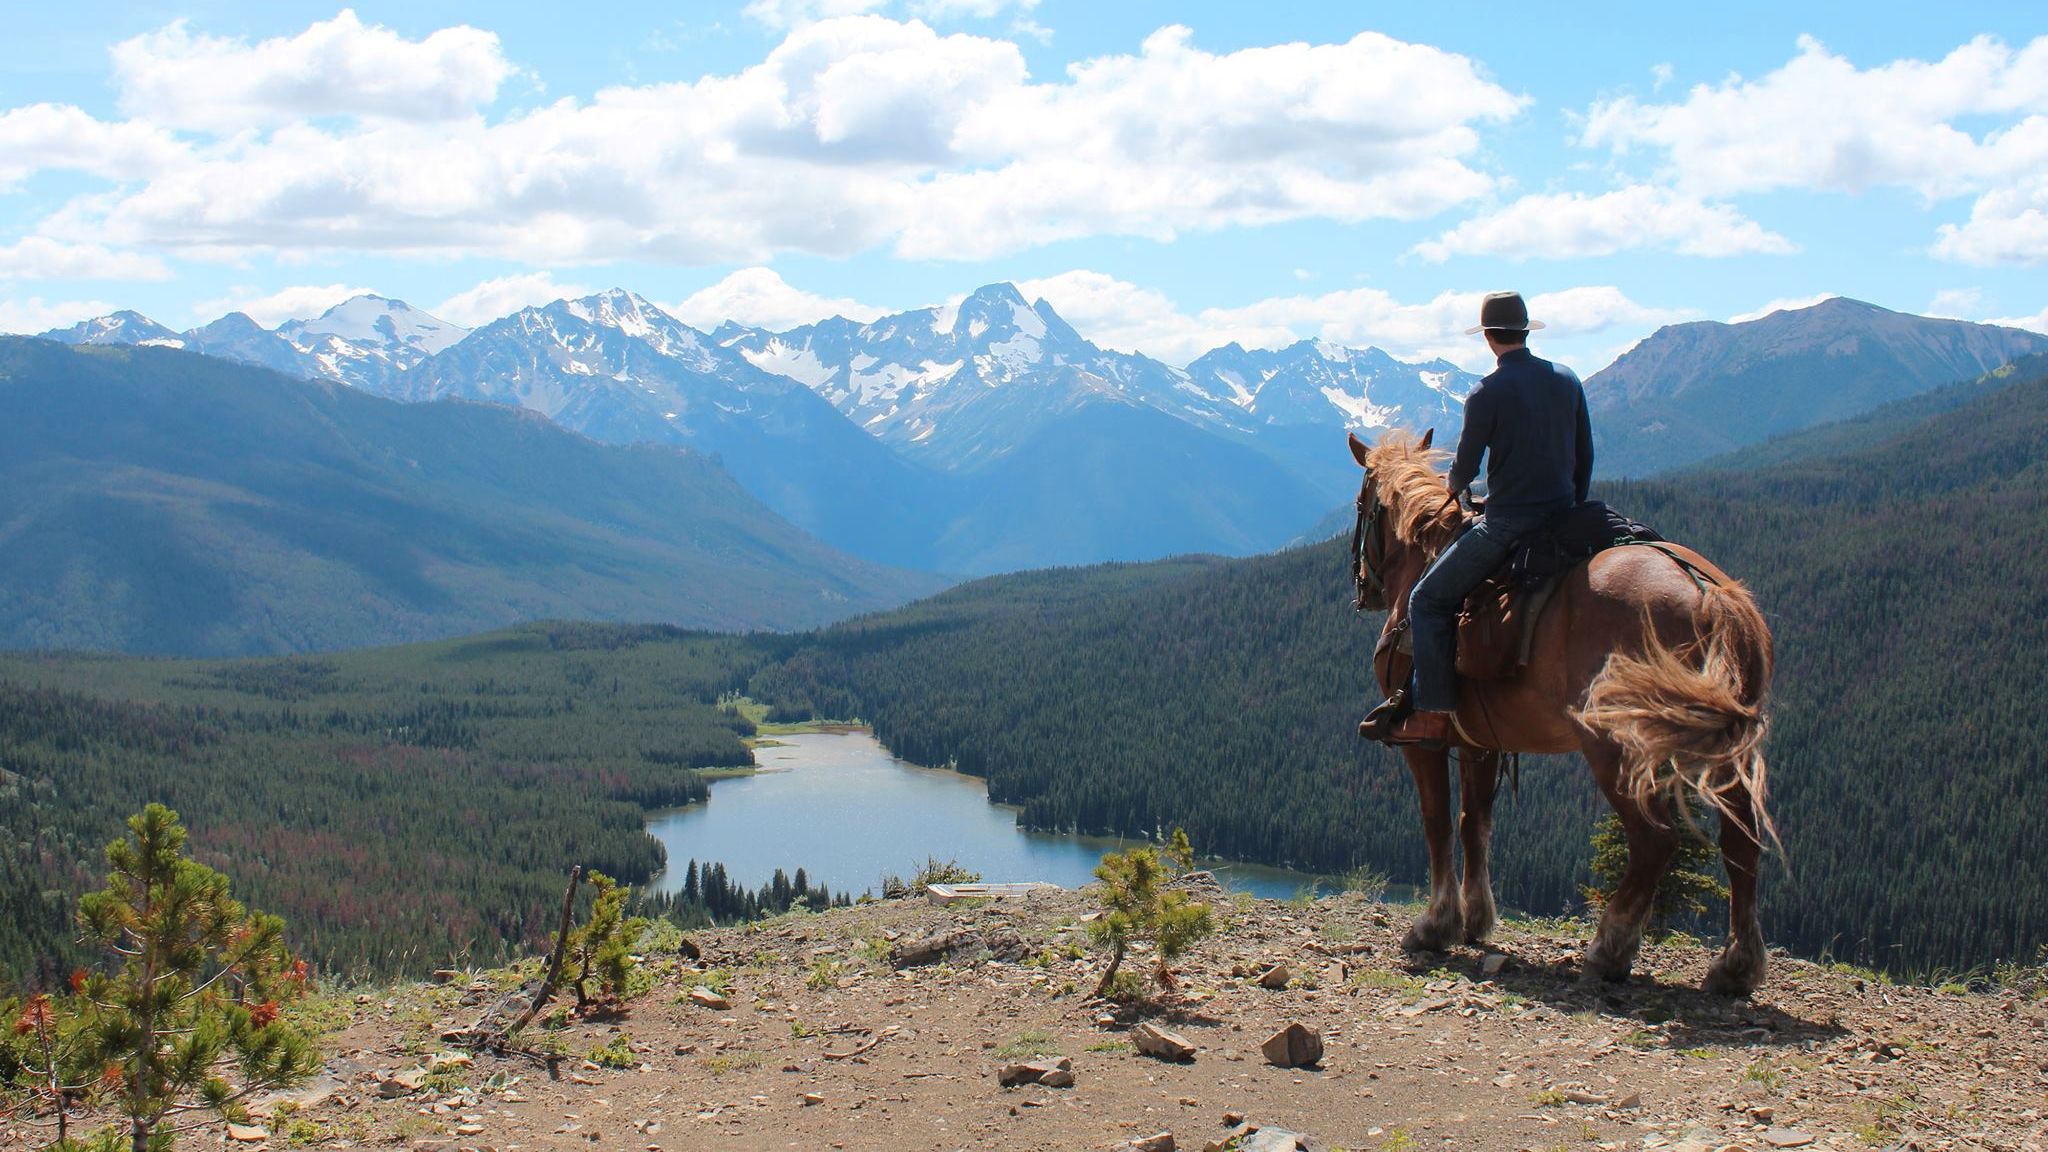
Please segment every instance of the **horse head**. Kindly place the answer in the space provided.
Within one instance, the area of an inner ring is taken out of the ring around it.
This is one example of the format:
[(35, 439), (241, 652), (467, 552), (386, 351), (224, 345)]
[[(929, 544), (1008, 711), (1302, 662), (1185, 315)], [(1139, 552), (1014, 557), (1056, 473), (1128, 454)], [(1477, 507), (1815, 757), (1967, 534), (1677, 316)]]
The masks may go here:
[[(1388, 607), (1387, 571), (1390, 554), (1400, 546), (1399, 538), (1390, 532), (1387, 520), (1388, 505), (1375, 478), (1372, 449), (1354, 434), (1347, 434), (1351, 455), (1364, 471), (1356, 506), (1358, 514), (1352, 541), (1352, 573), (1357, 590), (1355, 606), (1359, 611), (1385, 611)], [(1434, 439), (1432, 427), (1423, 436), (1413, 451), (1425, 455)]]

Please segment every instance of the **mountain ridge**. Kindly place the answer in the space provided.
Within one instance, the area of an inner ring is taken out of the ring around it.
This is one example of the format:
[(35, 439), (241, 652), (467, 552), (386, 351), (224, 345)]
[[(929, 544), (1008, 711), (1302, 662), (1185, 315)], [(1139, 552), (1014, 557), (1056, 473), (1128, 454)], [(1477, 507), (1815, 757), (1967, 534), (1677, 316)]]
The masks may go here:
[[(1697, 321), (1663, 327), (1585, 381), (1596, 439), (1596, 470), (1600, 476), (1639, 476), (1672, 469), (1783, 433), (1852, 417), (1881, 405), (1948, 384), (1972, 379), (2026, 355), (2048, 352), (2048, 337), (2019, 329), (1901, 313), (1845, 297), (1835, 297), (1806, 308), (1782, 310), (1744, 322)], [(1801, 386), (1812, 380), (1832, 381), (1835, 387)]]
[(830, 549), (760, 506), (710, 456), (660, 446), (606, 447), (523, 410), (464, 402), (402, 405), (338, 383), (299, 380), (262, 369), (163, 348), (69, 348), (42, 340), (0, 339), (0, 393), (11, 415), (0, 441), (9, 505), (0, 575), (0, 644), (197, 654), (304, 651), (431, 638), (547, 616), (653, 620), (741, 629), (804, 626), (927, 593), (944, 581), (871, 564)]

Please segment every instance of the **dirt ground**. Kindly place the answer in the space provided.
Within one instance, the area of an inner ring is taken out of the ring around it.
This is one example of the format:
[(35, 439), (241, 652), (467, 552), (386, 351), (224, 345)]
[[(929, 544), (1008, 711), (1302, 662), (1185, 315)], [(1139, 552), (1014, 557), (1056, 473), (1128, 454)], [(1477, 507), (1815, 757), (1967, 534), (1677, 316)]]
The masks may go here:
[[(1144, 1009), (1123, 1009), (1089, 997), (1102, 961), (1085, 943), (1086, 894), (1059, 892), (963, 909), (906, 899), (692, 935), (702, 959), (649, 957), (657, 982), (620, 1017), (529, 1029), (528, 1044), (558, 1057), (476, 1054), (466, 1068), (444, 1033), (471, 1023), (518, 978), (482, 972), (340, 998), (325, 1045), (330, 1074), (232, 1147), (394, 1147), (429, 1150), (624, 1149), (1112, 1149), (1170, 1132), (1151, 1148), (1262, 1147), (1238, 1122), (1294, 1131), (1313, 1149), (2048, 1149), (2048, 1001), (2038, 984), (1984, 992), (1907, 988), (1774, 955), (1769, 983), (1750, 1003), (1723, 1001), (1696, 991), (1710, 954), (1693, 944), (1650, 948), (1629, 985), (1588, 989), (1577, 979), (1583, 925), (1507, 923), (1489, 949), (1411, 956), (1398, 948), (1408, 910), (1343, 896), (1310, 904), (1215, 897), (1228, 925), (1181, 960), (1179, 991)], [(970, 955), (896, 970), (890, 956), (901, 944), (958, 929), (1018, 949), (1025, 954), (1016, 962)], [(1290, 1022), (1320, 1033), (1326, 1050), (1314, 1068), (1276, 1068), (1261, 1053), (1263, 1042)], [(1141, 1019), (1180, 1035), (1198, 1049), (1191, 1063), (1170, 1063), (1133, 1051), (1129, 1029)], [(1005, 1064), (1069, 1057), (1073, 1085), (1000, 1087)], [(688, 996), (699, 985), (722, 991), (729, 1007), (703, 1007)], [(1289, 969), (1270, 989), (1254, 981), (1277, 963)], [(211, 1132), (182, 1146), (217, 1145)]]

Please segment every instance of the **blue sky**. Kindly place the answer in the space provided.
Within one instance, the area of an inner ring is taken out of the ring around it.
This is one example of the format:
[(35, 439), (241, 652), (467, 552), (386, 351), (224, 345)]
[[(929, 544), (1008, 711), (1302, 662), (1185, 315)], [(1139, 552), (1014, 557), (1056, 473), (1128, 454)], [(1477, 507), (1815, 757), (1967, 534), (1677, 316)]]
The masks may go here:
[(563, 294), (623, 285), (706, 327), (725, 317), (773, 326), (935, 304), (997, 279), (1018, 281), (1099, 341), (1179, 362), (1228, 339), (1267, 346), (1310, 335), (1477, 365), (1484, 357), (1461, 333), (1479, 293), (1518, 287), (1554, 327), (1542, 346), (1590, 372), (1663, 322), (1734, 318), (1839, 292), (1905, 310), (2048, 327), (2048, 38), (2028, 4), (1581, 5), (1507, 12), (1497, 5), (1096, 3), (1012, 0), (757, 0), (736, 4), (610, 4), (574, 9), (428, 3), (40, 5), (14, 15), (0, 82), (0, 330), (32, 331), (126, 306), (181, 329), (239, 307), (272, 324), (371, 289), (470, 324)]

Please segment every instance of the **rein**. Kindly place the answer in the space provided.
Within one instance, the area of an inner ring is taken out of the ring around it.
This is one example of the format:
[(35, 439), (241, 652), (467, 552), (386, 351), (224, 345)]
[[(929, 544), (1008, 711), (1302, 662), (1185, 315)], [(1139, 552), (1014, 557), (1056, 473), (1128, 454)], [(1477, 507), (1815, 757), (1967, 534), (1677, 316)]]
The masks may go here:
[(1386, 608), (1387, 585), (1380, 571), (1385, 561), (1383, 530), (1386, 509), (1378, 494), (1377, 488), (1368, 472), (1356, 502), (1357, 513), (1352, 540), (1351, 555), (1354, 581), (1357, 592), (1353, 609), (1358, 612), (1377, 611)]
[[(1354, 610), (1360, 612), (1383, 610), (1387, 608), (1386, 597), (1389, 590), (1381, 571), (1385, 561), (1384, 524), (1387, 508), (1379, 497), (1377, 485), (1368, 471), (1355, 504), (1357, 511), (1351, 546), (1352, 568), (1357, 595), (1354, 600)], [(1436, 516), (1457, 503), (1458, 494), (1452, 493), (1437, 511)]]

